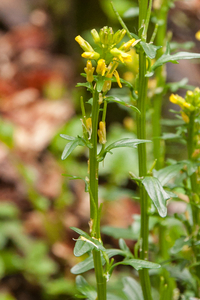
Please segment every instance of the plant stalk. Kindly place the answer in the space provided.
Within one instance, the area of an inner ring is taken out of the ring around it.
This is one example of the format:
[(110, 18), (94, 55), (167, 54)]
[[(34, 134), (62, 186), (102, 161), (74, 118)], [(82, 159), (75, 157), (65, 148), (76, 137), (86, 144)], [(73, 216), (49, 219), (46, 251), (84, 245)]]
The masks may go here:
[[(99, 102), (98, 104), (99, 95), (96, 89), (93, 94), (92, 118), (92, 129), (91, 142), (93, 146), (89, 152), (89, 168), (90, 190), (90, 216), (91, 226), (93, 226), (96, 228), (92, 228), (93, 237), (97, 239), (101, 239), (100, 230), (100, 216), (98, 208), (99, 208), (98, 199), (98, 172), (97, 149), (97, 130), (98, 126), (99, 108)], [(97, 300), (106, 300), (106, 279), (104, 275), (100, 251), (93, 250), (93, 256), (95, 272), (97, 287)]]
[[(146, 111), (147, 89), (148, 80), (145, 76), (146, 72), (146, 56), (142, 48), (139, 53), (139, 67), (138, 90), (138, 109), (140, 110), (141, 114), (137, 116), (137, 135), (138, 139), (146, 139)], [(149, 225), (149, 221), (148, 210), (149, 204), (147, 192), (142, 184), (140, 184), (140, 194), (141, 216), (140, 244), (140, 259), (148, 260), (148, 245)], [(151, 291), (151, 286), (150, 281), (149, 274), (147, 269), (143, 269), (139, 271), (140, 278), (143, 294), (144, 300), (152, 300)], [(138, 145), (139, 174), (139, 177), (146, 176), (147, 172), (146, 159), (146, 147), (145, 143)], [(139, 36), (142, 37), (143, 30), (143, 26), (147, 15), (148, 4), (148, 0), (139, 0)], [(147, 27), (146, 30), (147, 33)]]

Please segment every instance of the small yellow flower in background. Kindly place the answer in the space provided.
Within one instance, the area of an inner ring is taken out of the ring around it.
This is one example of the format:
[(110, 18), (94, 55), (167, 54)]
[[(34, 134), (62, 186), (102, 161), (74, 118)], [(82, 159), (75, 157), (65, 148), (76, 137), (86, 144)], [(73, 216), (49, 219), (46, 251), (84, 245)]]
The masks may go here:
[(93, 74), (95, 69), (92, 65), (92, 62), (89, 60), (88, 60), (85, 68), (84, 69), (86, 73), (86, 77), (87, 81), (91, 83), (94, 79)]
[(176, 95), (172, 94), (170, 97), (170, 102), (171, 102), (180, 106), (183, 107), (183, 103), (185, 102), (185, 99), (178, 95)]
[(197, 33), (196, 31), (195, 37), (199, 42), (200, 40), (200, 29)]
[(106, 126), (105, 122), (101, 121), (99, 123), (98, 135), (99, 137), (99, 143), (101, 144), (105, 144), (106, 142)]
[(181, 112), (182, 119), (183, 119), (185, 123), (189, 123), (189, 118), (185, 112)]
[(99, 74), (103, 76), (104, 76), (107, 69), (106, 67), (105, 60), (103, 59), (99, 59), (98, 61), (96, 70), (97, 74)]

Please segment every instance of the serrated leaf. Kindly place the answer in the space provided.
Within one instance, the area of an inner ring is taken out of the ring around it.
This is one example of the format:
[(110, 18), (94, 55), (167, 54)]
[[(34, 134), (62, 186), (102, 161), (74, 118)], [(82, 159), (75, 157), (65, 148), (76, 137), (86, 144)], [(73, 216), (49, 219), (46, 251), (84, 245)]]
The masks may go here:
[(140, 284), (134, 279), (130, 277), (126, 277), (122, 279), (123, 283), (123, 291), (127, 297), (127, 300), (144, 300), (142, 290)]
[(78, 137), (77, 137), (73, 140), (72, 140), (68, 143), (67, 144), (64, 149), (61, 157), (62, 160), (66, 159), (72, 152), (77, 146), (83, 146), (85, 145), (82, 139)]
[(171, 165), (157, 171), (158, 170), (153, 170), (153, 174), (160, 182), (162, 186), (164, 186), (174, 177), (179, 175), (180, 171), (184, 166), (186, 164), (182, 163), (178, 163), (178, 164)]
[(158, 49), (162, 48), (162, 46), (156, 46), (152, 44), (143, 42), (142, 40), (140, 43), (140, 44), (148, 57), (151, 59), (154, 59), (156, 57), (156, 53)]
[(118, 98), (114, 96), (107, 96), (109, 97), (105, 97), (104, 100), (108, 102), (114, 102), (122, 105), (132, 109), (134, 111), (135, 111), (140, 114), (140, 112), (138, 108), (124, 101), (123, 101)]
[(76, 277), (76, 283), (78, 291), (85, 296), (90, 300), (95, 300), (97, 297), (97, 293), (95, 289), (95, 288), (88, 284), (86, 280), (81, 276), (80, 275)]
[(127, 259), (125, 260), (115, 264), (113, 267), (117, 266), (118, 265), (127, 265), (131, 266), (138, 271), (139, 270), (144, 269), (142, 268), (155, 269), (162, 267), (159, 264), (150, 262), (145, 260), (135, 259)]
[(91, 244), (84, 241), (78, 239), (76, 242), (74, 249), (74, 255), (77, 257), (81, 256), (86, 253), (93, 250), (95, 247), (95, 246)]
[(178, 63), (178, 60), (187, 59), (189, 59), (200, 58), (200, 54), (199, 53), (183, 52), (179, 52), (171, 55), (170, 52), (170, 46), (168, 42), (166, 51), (151, 67), (149, 71), (149, 75), (147, 72), (146, 76), (149, 77), (150, 77), (150, 74), (153, 75), (152, 73), (154, 73), (155, 69), (163, 65), (168, 62), (177, 63)]
[(163, 188), (160, 182), (157, 178), (148, 176), (146, 176), (142, 181), (142, 183), (144, 186), (149, 196), (153, 202), (158, 211), (158, 212), (161, 217), (165, 217), (167, 214), (166, 200), (170, 198), (171, 197)]

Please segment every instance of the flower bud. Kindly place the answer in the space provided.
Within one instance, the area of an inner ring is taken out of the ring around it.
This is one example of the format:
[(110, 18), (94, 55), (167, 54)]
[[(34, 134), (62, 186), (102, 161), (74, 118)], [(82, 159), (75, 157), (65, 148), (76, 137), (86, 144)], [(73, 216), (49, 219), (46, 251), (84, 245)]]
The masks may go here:
[(94, 41), (97, 45), (100, 41), (100, 37), (97, 31), (95, 30), (97, 29), (93, 29), (92, 28), (91, 33)]
[(98, 101), (100, 106), (103, 102), (103, 97), (102, 93), (99, 93), (99, 100)]
[(105, 144), (106, 142), (106, 131), (105, 122), (101, 121), (99, 123), (98, 135), (99, 137), (99, 143), (101, 144)]
[(79, 43), (79, 44), (82, 49), (87, 52), (92, 52), (94, 51), (90, 44), (79, 35), (74, 39)]
[(82, 57), (89, 59), (92, 59), (97, 60), (100, 56), (100, 54), (94, 51), (90, 52), (86, 52), (82, 53)]
[(180, 97), (182, 96), (171, 94), (170, 99), (169, 97), (170, 102), (171, 102), (180, 106), (183, 107), (184, 102), (185, 102), (184, 98)]
[(106, 92), (110, 90), (111, 88), (111, 84), (112, 84), (110, 80), (106, 80), (104, 83), (102, 90), (104, 92)]
[(120, 30), (118, 30), (114, 35), (113, 39), (113, 43), (117, 44), (120, 43), (121, 39), (122, 40), (126, 33), (126, 30), (124, 29)]
[(126, 53), (122, 51), (117, 48), (114, 48), (110, 50), (110, 52), (113, 56), (118, 58), (122, 63), (127, 62), (133, 61), (132, 60), (132, 59), (131, 55)]

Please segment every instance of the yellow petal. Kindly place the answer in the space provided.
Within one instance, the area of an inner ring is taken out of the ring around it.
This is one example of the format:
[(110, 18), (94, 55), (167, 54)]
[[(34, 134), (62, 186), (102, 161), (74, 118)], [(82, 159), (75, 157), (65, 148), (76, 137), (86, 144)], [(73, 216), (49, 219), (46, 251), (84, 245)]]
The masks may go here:
[(120, 88), (122, 88), (122, 84), (121, 84), (119, 75), (116, 69), (113, 74), (115, 77)]

